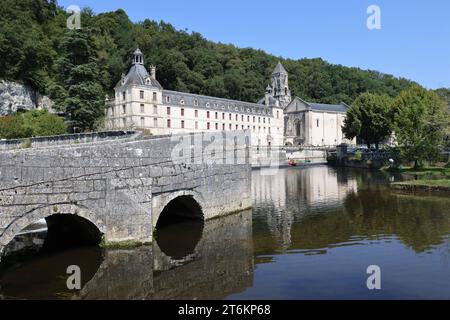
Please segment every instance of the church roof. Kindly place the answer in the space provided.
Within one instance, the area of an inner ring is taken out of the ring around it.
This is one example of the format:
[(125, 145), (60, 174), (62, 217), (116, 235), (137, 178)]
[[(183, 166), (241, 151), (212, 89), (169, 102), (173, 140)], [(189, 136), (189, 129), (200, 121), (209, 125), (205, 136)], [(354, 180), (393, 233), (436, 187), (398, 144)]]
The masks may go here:
[(282, 62), (278, 62), (278, 63), (273, 72), (273, 74), (275, 74), (282, 73), (287, 74), (287, 71), (286, 70), (281, 63)]
[(347, 112), (348, 107), (345, 103), (337, 104), (331, 104), (311, 103), (304, 100), (296, 96), (289, 105), (285, 109), (285, 113), (292, 113), (303, 112), (307, 110), (318, 111), (322, 112), (343, 113)]
[(310, 107), (314, 110), (323, 111), (340, 112), (344, 113), (347, 112), (347, 108), (348, 108), (345, 104), (341, 104), (337, 105), (333, 104), (324, 104), (312, 103), (308, 103)]
[[(117, 86), (126, 85), (150, 85), (157, 88), (162, 89), (162, 87), (159, 82), (155, 79), (151, 78), (149, 74), (144, 65), (140, 64), (133, 64), (128, 73), (125, 77), (123, 83), (122, 80), (117, 84)], [(146, 80), (149, 79), (151, 84), (147, 84)]]

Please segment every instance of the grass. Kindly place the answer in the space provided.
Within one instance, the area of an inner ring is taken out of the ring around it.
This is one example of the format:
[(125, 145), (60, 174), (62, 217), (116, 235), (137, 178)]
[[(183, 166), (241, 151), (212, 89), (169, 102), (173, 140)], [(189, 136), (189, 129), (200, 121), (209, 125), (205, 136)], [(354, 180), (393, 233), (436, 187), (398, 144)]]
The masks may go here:
[(393, 185), (416, 186), (427, 186), (438, 187), (449, 188), (450, 190), (450, 179), (445, 179), (443, 180), (415, 180), (393, 183)]
[(398, 172), (403, 174), (415, 176), (419, 178), (421, 177), (430, 176), (441, 176), (446, 178), (450, 178), (450, 168), (442, 167), (426, 167), (422, 169), (416, 169), (408, 167), (398, 170)]

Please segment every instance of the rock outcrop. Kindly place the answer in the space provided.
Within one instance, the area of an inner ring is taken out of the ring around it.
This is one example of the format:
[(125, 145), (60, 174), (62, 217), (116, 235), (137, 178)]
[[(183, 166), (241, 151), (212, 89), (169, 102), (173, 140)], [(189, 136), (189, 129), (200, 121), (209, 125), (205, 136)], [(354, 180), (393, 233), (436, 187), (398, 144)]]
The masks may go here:
[(52, 109), (53, 103), (49, 98), (40, 94), (33, 89), (29, 86), (13, 82), (1, 80), (0, 83), (0, 116), (9, 115), (21, 110), (25, 110), (26, 111), (34, 109)]

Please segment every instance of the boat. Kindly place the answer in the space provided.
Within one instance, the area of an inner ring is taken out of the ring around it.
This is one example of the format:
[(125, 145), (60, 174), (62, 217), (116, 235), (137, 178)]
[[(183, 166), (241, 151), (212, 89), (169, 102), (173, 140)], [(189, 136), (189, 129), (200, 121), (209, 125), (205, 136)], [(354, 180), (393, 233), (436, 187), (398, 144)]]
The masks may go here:
[(294, 160), (290, 159), (289, 158), (288, 165), (292, 167), (296, 167), (297, 165), (297, 164)]

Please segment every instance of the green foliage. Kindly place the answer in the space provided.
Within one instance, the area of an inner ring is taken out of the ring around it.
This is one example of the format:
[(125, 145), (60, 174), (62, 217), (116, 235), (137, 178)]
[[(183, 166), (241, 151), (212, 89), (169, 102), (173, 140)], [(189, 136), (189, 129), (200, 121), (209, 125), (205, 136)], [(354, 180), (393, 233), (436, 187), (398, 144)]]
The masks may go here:
[(4, 117), (0, 117), (0, 139), (19, 139), (31, 137), (59, 135), (67, 133), (67, 127), (63, 118), (52, 114), (49, 114), (47, 110), (34, 110), (28, 112)]
[(24, 114), (23, 113), (24, 125), (29, 128), (30, 128), (33, 136), (49, 136), (67, 134), (67, 126), (63, 118), (49, 113), (47, 110), (33, 110)]
[(0, 117), (0, 139), (19, 139), (28, 137), (32, 135), (32, 129), (27, 126), (25, 126), (23, 117), (17, 116), (6, 116), (4, 117)]
[(58, 110), (70, 113), (71, 125), (83, 130), (91, 130), (103, 104), (102, 91), (111, 93), (115, 85), (130, 64), (130, 55), (138, 45), (146, 56), (146, 63), (156, 65), (158, 69), (157, 78), (165, 88), (247, 101), (256, 101), (263, 97), (271, 72), (279, 59), (290, 73), (290, 82), (292, 93), (312, 102), (351, 104), (363, 91), (384, 94), (393, 97), (413, 83), (407, 80), (376, 72), (330, 64), (320, 59), (305, 59), (297, 60), (283, 59), (252, 48), (241, 49), (229, 44), (215, 43), (207, 40), (197, 32), (189, 33), (177, 30), (169, 23), (147, 20), (134, 24), (123, 10), (95, 15), (90, 9), (84, 9), (82, 13), (82, 31), (68, 31), (65, 24), (68, 14), (53, 1), (39, 0), (1, 0), (0, 7), (0, 78), (15, 80), (30, 84), (42, 93), (49, 94), (57, 103)]
[(392, 132), (392, 121), (393, 115), (391, 106), (392, 102), (390, 98), (386, 95), (373, 94), (369, 93), (363, 93), (353, 103), (349, 109), (344, 124), (343, 131), (347, 139), (351, 140), (358, 137), (364, 140), (369, 145), (375, 144), (378, 149), (379, 143), (390, 137)]
[(74, 30), (66, 32), (61, 46), (62, 50), (62, 54), (56, 63), (57, 77), (58, 85), (53, 86), (51, 95), (56, 104), (56, 109), (64, 112), (68, 117), (70, 126), (76, 131), (93, 130), (97, 119), (103, 115), (104, 101), (105, 94), (101, 85), (97, 60), (95, 52), (94, 41), (90, 34), (89, 30), (82, 31)]
[(436, 159), (440, 156), (444, 143), (444, 130), (448, 124), (448, 120), (447, 105), (437, 94), (415, 86), (404, 91), (395, 99), (393, 104), (395, 113), (395, 133), (401, 152), (402, 158), (406, 161), (410, 161), (414, 162), (414, 167), (418, 168), (423, 166), (425, 160), (431, 161)]

